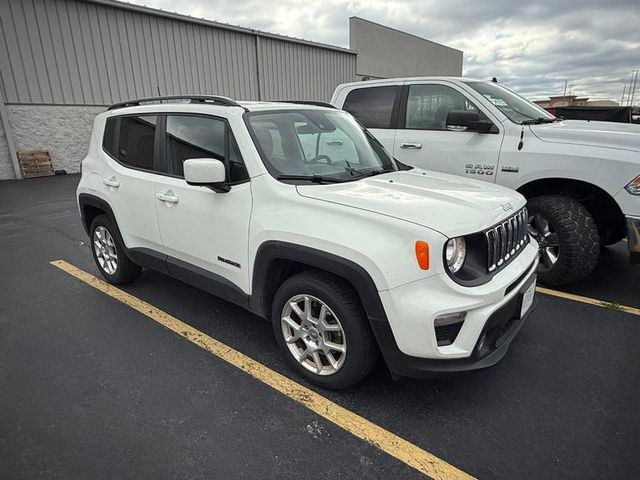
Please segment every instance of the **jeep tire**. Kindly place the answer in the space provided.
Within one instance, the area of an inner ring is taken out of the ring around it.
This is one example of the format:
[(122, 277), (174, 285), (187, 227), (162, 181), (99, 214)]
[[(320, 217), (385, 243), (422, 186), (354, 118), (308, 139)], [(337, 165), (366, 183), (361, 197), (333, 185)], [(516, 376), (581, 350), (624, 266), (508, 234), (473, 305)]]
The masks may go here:
[[(292, 368), (310, 382), (327, 389), (343, 389), (355, 384), (372, 371), (378, 357), (378, 349), (364, 310), (357, 293), (352, 286), (340, 278), (329, 273), (316, 270), (308, 270), (290, 277), (277, 290), (272, 305), (272, 324), (277, 344)], [(332, 350), (330, 346), (343, 348), (344, 352)]]
[(140, 273), (141, 267), (133, 262), (126, 256), (124, 244), (119, 234), (118, 230), (113, 224), (106, 214), (102, 214), (95, 217), (90, 226), (90, 246), (96, 264), (102, 276), (110, 283), (115, 285), (124, 284), (133, 281)]
[(597, 227), (592, 217), (585, 207), (577, 201), (569, 197), (561, 195), (546, 195), (528, 199), (529, 225), (529, 231), (539, 244), (540, 262), (538, 270), (538, 278), (540, 282), (550, 286), (555, 286), (572, 282), (579, 280), (589, 275), (596, 266), (600, 252), (600, 241)]

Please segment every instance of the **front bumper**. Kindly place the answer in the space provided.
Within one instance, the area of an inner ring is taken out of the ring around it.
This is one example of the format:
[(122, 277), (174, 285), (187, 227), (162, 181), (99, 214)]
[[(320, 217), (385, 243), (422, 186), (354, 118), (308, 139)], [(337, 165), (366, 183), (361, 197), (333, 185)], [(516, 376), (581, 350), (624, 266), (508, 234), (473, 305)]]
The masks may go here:
[(388, 322), (384, 321), (375, 321), (371, 324), (386, 363), (392, 373), (396, 375), (418, 378), (432, 378), (491, 367), (500, 361), (506, 353), (513, 339), (534, 310), (537, 304), (537, 297), (524, 315), (520, 316), (523, 294), (536, 280), (535, 272), (528, 274), (527, 279), (513, 296), (490, 315), (483, 327), (475, 346), (470, 356), (464, 358), (444, 359), (437, 359), (418, 357), (405, 354), (401, 351), (396, 342)]
[[(535, 279), (537, 264), (537, 244), (533, 240), (506, 268), (494, 276), (490, 282), (476, 287), (464, 287), (455, 283), (445, 274), (410, 283), (390, 290), (379, 292), (386, 318), (376, 319), (370, 318), (371, 325), (384, 358), (391, 371), (398, 375), (423, 377), (441, 373), (448, 373), (485, 368), (498, 362), (506, 352), (509, 344), (531, 311), (519, 319), (522, 295)], [(453, 340), (448, 343), (439, 343), (436, 332), (435, 319), (443, 315), (453, 314), (466, 311), (465, 318)]]
[(640, 217), (627, 216), (626, 219), (627, 227), (628, 247), (630, 254), (630, 262), (633, 264), (640, 264)]

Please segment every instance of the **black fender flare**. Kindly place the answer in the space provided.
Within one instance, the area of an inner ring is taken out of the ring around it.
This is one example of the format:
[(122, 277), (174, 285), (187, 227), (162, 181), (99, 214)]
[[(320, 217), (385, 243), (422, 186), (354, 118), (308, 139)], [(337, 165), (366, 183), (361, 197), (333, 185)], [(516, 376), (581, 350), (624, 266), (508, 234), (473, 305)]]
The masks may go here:
[(83, 227), (87, 235), (91, 235), (89, 231), (90, 225), (85, 217), (85, 207), (90, 206), (99, 209), (105, 213), (118, 231), (118, 233), (121, 237), (118, 224), (114, 212), (108, 203), (103, 199), (94, 195), (82, 193), (78, 197), (78, 201), (81, 217)]
[(274, 260), (287, 260), (292, 261), (329, 272), (341, 277), (353, 285), (359, 295), (366, 313), (370, 321), (388, 321), (374, 281), (366, 270), (360, 265), (350, 260), (324, 251), (301, 245), (279, 241), (265, 241), (258, 249), (255, 255), (252, 283), (251, 308), (255, 313), (266, 318), (270, 318), (271, 306), (265, 304), (265, 294), (269, 277), (270, 266)]
[[(271, 320), (271, 305), (266, 305), (265, 298), (268, 285), (270, 266), (274, 260), (289, 260), (314, 268), (321, 269), (339, 276), (351, 283), (359, 295), (371, 328), (381, 353), (387, 366), (392, 372), (401, 374), (407, 370), (406, 366), (407, 360), (414, 361), (415, 359), (404, 354), (400, 351), (396, 342), (379, 294), (375, 284), (369, 273), (360, 265), (348, 259), (327, 252), (304, 246), (280, 241), (267, 241), (258, 248), (255, 258), (252, 283), (252, 293), (250, 299), (250, 310), (261, 317)], [(419, 363), (423, 359), (417, 359)]]

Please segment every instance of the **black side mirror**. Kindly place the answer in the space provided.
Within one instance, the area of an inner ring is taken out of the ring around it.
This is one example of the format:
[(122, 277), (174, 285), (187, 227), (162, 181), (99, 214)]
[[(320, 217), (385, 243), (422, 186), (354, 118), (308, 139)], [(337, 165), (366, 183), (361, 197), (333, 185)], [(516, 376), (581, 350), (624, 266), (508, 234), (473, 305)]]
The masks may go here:
[(446, 129), (453, 131), (475, 131), (481, 133), (497, 133), (497, 129), (494, 128), (494, 124), (488, 120), (481, 120), (478, 112), (466, 110), (452, 110), (448, 112), (446, 123)]

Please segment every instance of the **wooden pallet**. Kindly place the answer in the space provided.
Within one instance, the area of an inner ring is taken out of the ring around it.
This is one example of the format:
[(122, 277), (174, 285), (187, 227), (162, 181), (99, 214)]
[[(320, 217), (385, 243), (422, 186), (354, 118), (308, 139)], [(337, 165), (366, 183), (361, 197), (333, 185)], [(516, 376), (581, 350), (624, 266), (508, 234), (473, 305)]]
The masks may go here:
[(23, 178), (30, 178), (35, 177), (50, 176), (54, 175), (54, 171), (49, 151), (45, 150), (19, 150), (17, 154)]

